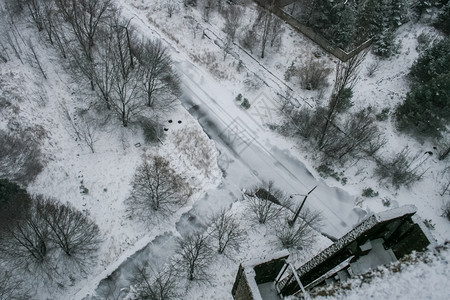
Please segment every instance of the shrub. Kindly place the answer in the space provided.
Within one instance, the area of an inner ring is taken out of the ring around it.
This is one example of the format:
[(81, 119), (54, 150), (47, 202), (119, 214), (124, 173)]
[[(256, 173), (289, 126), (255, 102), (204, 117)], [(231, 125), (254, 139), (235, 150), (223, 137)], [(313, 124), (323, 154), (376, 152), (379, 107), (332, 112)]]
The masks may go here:
[(419, 172), (418, 166), (414, 166), (417, 156), (413, 157), (410, 155), (410, 151), (406, 147), (400, 152), (393, 157), (384, 161), (380, 160), (377, 161), (378, 165), (374, 173), (382, 179), (386, 179), (393, 186), (397, 188), (401, 186), (408, 186), (414, 182), (420, 180), (423, 174)]
[(301, 87), (308, 90), (316, 90), (328, 86), (327, 77), (331, 72), (331, 69), (326, 67), (324, 62), (319, 61), (315, 61), (311, 59), (310, 61), (299, 68), (298, 72), (300, 80)]
[(289, 220), (285, 219), (278, 224), (275, 228), (275, 232), (278, 239), (284, 248), (303, 249), (311, 247), (315, 241), (316, 237), (316, 231), (321, 224), (322, 218), (320, 214), (312, 211), (308, 209), (303, 209), (299, 217), (294, 224), (290, 227)]
[(331, 177), (339, 181), (340, 179), (339, 173), (326, 164), (321, 164), (317, 169), (318, 173), (319, 171), (320, 176), (324, 178)]
[(444, 204), (442, 208), (443, 212), (442, 216), (447, 218), (448, 221), (450, 221), (450, 201), (445, 204)]
[(374, 191), (371, 187), (363, 189), (362, 194), (362, 196), (367, 197), (375, 197), (379, 195), (379, 193)]
[(157, 122), (153, 120), (146, 118), (141, 118), (139, 122), (140, 125), (143, 131), (145, 141), (148, 143), (154, 143), (159, 142), (162, 140), (164, 133), (163, 126)]
[(244, 98), (241, 104), (241, 108), (242, 107), (245, 109), (249, 109), (251, 105), (250, 104), (248, 99), (246, 98)]
[(288, 200), (285, 194), (279, 189), (275, 187), (273, 181), (265, 182), (264, 181), (260, 184), (255, 186), (245, 193), (245, 197), (248, 201), (249, 209), (253, 216), (256, 221), (260, 224), (265, 224), (268, 222), (273, 221), (279, 218), (284, 210), (285, 206), (288, 205)]
[(236, 97), (235, 100), (238, 101), (242, 101), (243, 96), (242, 95), (240, 92)]
[(381, 112), (377, 114), (376, 113), (376, 117), (377, 121), (386, 121), (388, 119), (390, 110), (389, 108), (383, 108)]
[(295, 66), (293, 61), (290, 66), (287, 69), (284, 74), (284, 80), (286, 81), (290, 81), (290, 80), (297, 72), (297, 70)]
[(379, 61), (377, 60), (373, 62), (369, 65), (368, 65), (366, 69), (367, 73), (368, 76), (371, 77), (375, 74), (379, 67)]

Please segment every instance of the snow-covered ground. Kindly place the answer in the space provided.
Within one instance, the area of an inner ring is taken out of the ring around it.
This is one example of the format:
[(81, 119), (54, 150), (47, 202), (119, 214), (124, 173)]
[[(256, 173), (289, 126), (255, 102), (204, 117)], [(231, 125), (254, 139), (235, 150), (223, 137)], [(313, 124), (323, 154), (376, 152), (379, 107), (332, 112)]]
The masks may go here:
[[(34, 35), (34, 29), (19, 23), (22, 30), (34, 37), (48, 79), (44, 81), (38, 70), (16, 61), (0, 65), (0, 82), (3, 89), (12, 91), (23, 99), (18, 114), (5, 116), (0, 123), (0, 128), (6, 128), (10, 117), (28, 127), (42, 126), (46, 133), (41, 143), (47, 165), (34, 183), (29, 186), (29, 192), (51, 196), (87, 212), (99, 226), (104, 239), (97, 266), (75, 284), (36, 298), (81, 299), (87, 295), (94, 295), (99, 283), (146, 245), (153, 244), (149, 251), (164, 252), (170, 243), (157, 247), (161, 236), (176, 237), (190, 231), (192, 216), (200, 224), (204, 224), (208, 216), (222, 208), (227, 208), (238, 216), (247, 234), (240, 251), (231, 257), (217, 256), (209, 269), (212, 287), (206, 283), (195, 283), (188, 287), (185, 299), (231, 299), (231, 288), (240, 262), (262, 256), (282, 249), (271, 228), (261, 225), (255, 225), (245, 217), (247, 211), (240, 192), (261, 180), (272, 180), (289, 194), (304, 194), (317, 184), (318, 188), (309, 198), (307, 206), (322, 211), (326, 219), (323, 232), (337, 237), (342, 235), (368, 213), (386, 210), (382, 198), (391, 198), (391, 206), (413, 204), (418, 207), (420, 216), (436, 225), (433, 232), (440, 244), (448, 238), (449, 221), (440, 216), (443, 199), (439, 194), (445, 162), (438, 161), (436, 156), (423, 155), (425, 176), (412, 187), (395, 190), (373, 177), (373, 163), (362, 161), (342, 169), (348, 180), (345, 186), (331, 178), (322, 180), (317, 172), (314, 157), (294, 141), (280, 136), (268, 129), (267, 124), (279, 122), (281, 118), (278, 114), (279, 94), (291, 93), (305, 104), (326, 101), (327, 96), (320, 98), (316, 93), (302, 91), (298, 84), (283, 82), (284, 73), (290, 64), (306, 62), (317, 52), (323, 53), (321, 59), (332, 68), (337, 60), (324, 53), (311, 41), (286, 26), (279, 49), (268, 48), (265, 59), (259, 59), (257, 51), (252, 56), (235, 45), (225, 59), (223, 50), (217, 45), (225, 36), (222, 30), (223, 18), (213, 10), (209, 24), (203, 20), (200, 11), (180, 4), (171, 19), (167, 15), (165, 1), (116, 0), (126, 18), (132, 18), (131, 24), (146, 38), (162, 40), (169, 49), (182, 80), (183, 97), (175, 109), (159, 117), (168, 129), (163, 145), (146, 145), (139, 128), (124, 128), (112, 121), (98, 128), (94, 154), (82, 142), (73, 140), (61, 110), (63, 104), (72, 112), (89, 96), (73, 83), (54, 53), (46, 44), (44, 35)], [(124, 201), (129, 195), (131, 179), (143, 153), (159, 154), (170, 160), (171, 166), (188, 180), (195, 192), (187, 206), (163, 222), (150, 228), (128, 217)], [(371, 105), (378, 110), (388, 106), (392, 111), (408, 90), (406, 75), (409, 67), (418, 55), (416, 38), (423, 31), (432, 31), (428, 26), (405, 24), (397, 34), (403, 45), (399, 55), (381, 63), (373, 78), (363, 72), (376, 58), (369, 54), (362, 69), (361, 78), (355, 88), (354, 109)], [(448, 251), (434, 264), (411, 266), (410, 277), (380, 281), (348, 296), (359, 299), (376, 292), (376, 285), (386, 285), (386, 290), (396, 282), (406, 285), (420, 275), (438, 274), (439, 282), (447, 282), (450, 274), (443, 268), (449, 261)], [(389, 142), (384, 150), (387, 156), (399, 151), (406, 145), (418, 152), (433, 151), (433, 144), (421, 144), (407, 136), (397, 134), (390, 119), (381, 125)], [(300, 264), (329, 245), (330, 241), (319, 234), (314, 247), (292, 254)], [(249, 99), (251, 108), (243, 110), (234, 99), (239, 92)], [(256, 14), (251, 4), (243, 19), (243, 29), (251, 23)], [(362, 198), (361, 191), (369, 186), (380, 194), (374, 198)], [(423, 292), (424, 298), (439, 299), (439, 294)], [(377, 294), (397, 299), (394, 293)], [(88, 193), (81, 193), (82, 186), (88, 189)], [(171, 124), (163, 120), (175, 120)]]

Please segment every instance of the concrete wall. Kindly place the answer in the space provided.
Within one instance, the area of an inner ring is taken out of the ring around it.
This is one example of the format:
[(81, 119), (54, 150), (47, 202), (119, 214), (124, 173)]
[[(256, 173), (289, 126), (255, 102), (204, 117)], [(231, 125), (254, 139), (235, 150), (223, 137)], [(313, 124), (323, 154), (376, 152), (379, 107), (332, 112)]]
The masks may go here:
[[(238, 271), (235, 282), (234, 283), (232, 291), (232, 295), (235, 300), (253, 300), (254, 298), (253, 294), (250, 287), (244, 268), (241, 263)], [(251, 278), (252, 281), (255, 278)]]
[(258, 288), (258, 284), (274, 281), (284, 265), (286, 260), (289, 255), (288, 251), (284, 250), (262, 259), (244, 263), (240, 265), (236, 277), (232, 290), (232, 295), (235, 300), (262, 300), (261, 295)]
[[(327, 52), (331, 54), (340, 60), (344, 62), (353, 57), (362, 51), (367, 48), (372, 44), (372, 40), (367, 41), (351, 51), (347, 52), (334, 45), (327, 40), (323, 36), (316, 32), (311, 28), (302, 24), (297, 20), (287, 13), (282, 10), (282, 6), (278, 5), (276, 1), (274, 6), (271, 6), (271, 0), (253, 0), (258, 4), (263, 7), (269, 10), (290, 25), (295, 29), (303, 34), (309, 38)], [(283, 0), (279, 0), (279, 1), (283, 2)]]

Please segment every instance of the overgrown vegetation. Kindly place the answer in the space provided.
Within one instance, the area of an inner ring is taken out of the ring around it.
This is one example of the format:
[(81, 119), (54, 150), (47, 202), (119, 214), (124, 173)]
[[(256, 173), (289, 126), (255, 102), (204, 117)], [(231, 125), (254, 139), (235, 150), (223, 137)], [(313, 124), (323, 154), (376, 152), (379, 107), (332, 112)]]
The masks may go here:
[(0, 178), (6, 178), (12, 181), (14, 181), (26, 186), (29, 183), (34, 180), (41, 171), (43, 167), (42, 160), (42, 155), (38, 144), (33, 137), (26, 133), (22, 133), (14, 135), (9, 134), (1, 129), (0, 131), (0, 140), (2, 141), (0, 144)]

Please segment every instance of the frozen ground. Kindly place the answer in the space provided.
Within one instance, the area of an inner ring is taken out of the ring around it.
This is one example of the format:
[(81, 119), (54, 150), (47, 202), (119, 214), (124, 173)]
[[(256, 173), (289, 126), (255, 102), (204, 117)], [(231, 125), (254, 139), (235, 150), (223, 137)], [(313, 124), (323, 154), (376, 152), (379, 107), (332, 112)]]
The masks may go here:
[[(449, 222), (441, 217), (441, 205), (444, 200), (439, 195), (443, 165), (434, 157), (424, 156), (426, 173), (423, 180), (408, 189), (395, 190), (372, 177), (373, 165), (364, 161), (342, 168), (349, 182), (345, 185), (330, 178), (323, 181), (314, 169), (315, 165), (314, 156), (292, 140), (281, 137), (269, 130), (265, 125), (279, 121), (277, 110), (280, 95), (290, 90), (304, 104), (325, 101), (313, 93), (301, 91), (297, 84), (286, 85), (282, 79), (284, 72), (291, 62), (307, 61), (317, 48), (312, 42), (287, 28), (280, 49), (268, 49), (266, 59), (259, 61), (256, 54), (250, 55), (235, 46), (232, 54), (223, 59), (223, 52), (214, 41), (221, 37), (222, 18), (213, 12), (211, 18), (216, 21), (209, 23), (203, 21), (200, 13), (180, 4), (173, 18), (167, 17), (163, 1), (117, 0), (123, 11), (140, 33), (149, 38), (162, 40), (169, 47), (182, 81), (184, 96), (177, 109), (160, 118), (176, 120), (167, 126), (169, 130), (163, 146), (146, 146), (139, 130), (135, 128), (122, 129), (114, 123), (99, 129), (95, 153), (72, 139), (65, 128), (67, 124), (60, 111), (60, 104), (64, 102), (70, 110), (75, 110), (86, 95), (73, 85), (63, 69), (54, 63), (56, 55), (43, 46), (39, 48), (49, 80), (41, 79), (37, 71), (19, 63), (3, 64), (0, 73), (5, 81), (25, 97), (31, 106), (22, 105), (18, 119), (30, 126), (43, 125), (48, 135), (42, 142), (48, 164), (29, 190), (34, 193), (42, 193), (71, 203), (78, 208), (88, 211), (101, 228), (105, 241), (102, 247), (98, 265), (83, 280), (47, 296), (58, 299), (81, 299), (87, 295), (93, 295), (99, 283), (149, 244), (149, 256), (170, 253), (171, 238), (188, 233), (194, 227), (203, 226), (207, 216), (225, 206), (240, 217), (248, 235), (239, 252), (231, 258), (218, 256), (210, 267), (212, 285), (195, 283), (188, 287), (186, 299), (231, 299), (231, 289), (239, 262), (261, 256), (281, 249), (270, 229), (250, 222), (245, 218), (245, 203), (240, 202), (242, 190), (261, 180), (275, 180), (277, 185), (291, 194), (303, 194), (319, 183), (319, 186), (308, 200), (308, 206), (323, 211), (327, 221), (323, 231), (334, 236), (341, 236), (369, 211), (377, 212), (386, 209), (380, 199), (390, 197), (392, 206), (415, 203), (421, 216), (435, 224), (434, 233), (440, 243), (448, 238)], [(160, 224), (149, 229), (128, 217), (123, 202), (128, 197), (130, 180), (143, 153), (158, 153), (170, 159), (172, 166), (189, 180), (196, 192), (188, 206)], [(418, 54), (416, 50), (416, 38), (422, 30), (431, 30), (421, 25), (405, 25), (398, 33), (403, 45), (401, 54), (388, 61), (382, 61), (374, 77), (365, 76), (364, 70), (375, 58), (369, 55), (363, 68), (361, 79), (355, 89), (355, 107), (374, 105), (378, 109), (395, 106), (407, 92), (406, 72)], [(390, 122), (383, 124), (389, 143), (384, 151), (389, 155), (408, 145), (418, 153), (432, 150), (433, 145), (420, 144), (406, 136), (399, 136)], [(300, 264), (328, 245), (331, 241), (319, 235), (314, 248), (294, 253)], [(249, 99), (252, 106), (248, 111), (243, 110), (234, 99), (239, 92)], [(361, 190), (369, 186), (380, 193), (379, 197), (369, 199), (361, 197)], [(332, 67), (337, 60), (323, 53), (322, 59)], [(254, 14), (249, 9), (243, 24), (249, 24)], [(448, 280), (450, 274), (436, 270), (437, 274), (444, 274), (439, 280)], [(88, 195), (79, 193), (81, 184), (89, 189)], [(45, 104), (37, 105), (40, 94), (44, 95)], [(244, 63), (244, 69), (238, 71), (239, 61), (236, 56)], [(26, 86), (25, 90), (18, 88), (26, 82), (37, 82)], [(4, 118), (0, 124), (5, 128), (9, 118)], [(208, 38), (202, 38), (203, 29), (207, 29)], [(44, 40), (37, 40), (36, 44), (44, 44)], [(448, 262), (448, 254), (441, 263)], [(193, 14), (194, 19), (184, 17)]]

